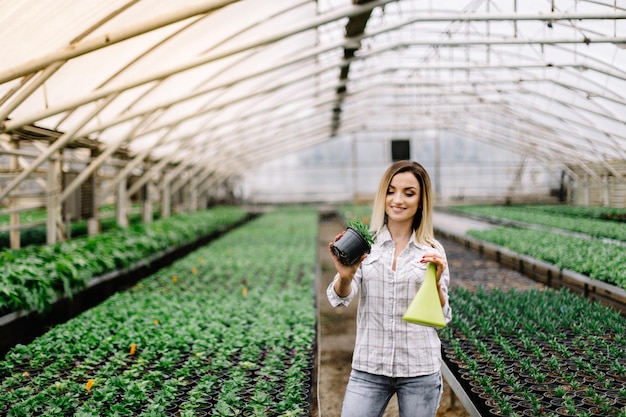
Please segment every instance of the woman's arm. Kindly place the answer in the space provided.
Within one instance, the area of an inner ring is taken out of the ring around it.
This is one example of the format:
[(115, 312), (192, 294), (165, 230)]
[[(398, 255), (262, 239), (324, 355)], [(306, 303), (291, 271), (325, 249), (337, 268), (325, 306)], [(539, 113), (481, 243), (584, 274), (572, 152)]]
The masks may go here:
[(445, 291), (443, 288), (440, 280), (438, 280), (437, 283), (437, 287), (440, 303), (443, 308), (446, 305), (447, 301), (447, 296)]

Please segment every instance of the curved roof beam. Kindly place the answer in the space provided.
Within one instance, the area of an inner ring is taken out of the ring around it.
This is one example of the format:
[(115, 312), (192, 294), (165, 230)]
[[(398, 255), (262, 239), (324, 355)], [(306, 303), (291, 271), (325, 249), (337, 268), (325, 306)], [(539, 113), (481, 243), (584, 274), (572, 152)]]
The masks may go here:
[[(19, 90), (14, 91), (13, 99), (4, 106), (0, 105), (0, 120), (5, 120), (11, 112), (15, 109), (37, 89), (44, 83), (66, 63), (69, 59), (62, 59), (50, 63), (44, 67), (42, 67), (38, 73), (32, 73), (24, 76), (29, 82), (24, 82)], [(108, 22), (141, 0), (130, 0), (129, 2), (118, 8), (102, 18), (97, 23), (93, 25), (69, 42), (70, 47), (77, 44), (89, 35)]]
[[(88, 174), (96, 169), (117, 149), (123, 144), (132, 140), (141, 129), (146, 125), (146, 121), (151, 118), (159, 110), (165, 111), (169, 107), (161, 107), (142, 115), (142, 119), (123, 139), (112, 144), (107, 144), (104, 155), (91, 162), (85, 171), (78, 177), (73, 182), (68, 188), (71, 192), (82, 183), (86, 179)], [(114, 74), (96, 89), (100, 89), (109, 84), (118, 76), (155, 50), (169, 41), (198, 23), (207, 17), (207, 15), (202, 15), (193, 20), (150, 47), (137, 56)], [(131, 108), (138, 103), (151, 92), (155, 90), (162, 84), (164, 80), (159, 80), (152, 86), (127, 106), (127, 109)], [(268, 16), (267, 18), (272, 18), (300, 6), (306, 2), (299, 2), (273, 15)], [(233, 38), (258, 25), (258, 21), (243, 28), (238, 32), (230, 37)], [(118, 175), (110, 185), (110, 189), (116, 187), (118, 183), (125, 180), (125, 176)], [(134, 162), (131, 166), (136, 166), (149, 155), (146, 155), (140, 158), (134, 158)], [(57, 123), (57, 127), (74, 112), (71, 110)], [(67, 192), (61, 196), (61, 202), (68, 196)], [(124, 169), (122, 173), (128, 173), (131, 171)], [(227, 42), (229, 38), (222, 41)]]
[[(534, 140), (545, 149), (554, 149), (555, 154), (560, 156), (561, 153), (566, 153), (581, 163), (584, 163), (585, 159), (581, 158), (581, 154), (586, 154), (585, 149), (573, 149), (567, 145), (562, 140), (563, 136), (557, 134), (554, 126), (548, 127), (543, 124), (538, 124), (511, 110), (507, 111), (517, 122), (528, 124), (529, 130), (525, 132), (528, 136), (538, 138)], [(490, 106), (499, 113), (505, 109), (510, 109), (517, 108), (517, 103), (507, 103), (505, 108), (493, 105), (496, 104), (491, 101)], [(446, 100), (445, 107), (449, 106), (450, 94), (433, 93), (429, 95), (436, 97), (445, 96)], [(365, 104), (362, 111), (371, 111), (372, 100), (362, 99)], [(593, 152), (597, 150), (591, 142), (586, 152)], [(435, 110), (433, 113), (441, 114), (446, 112), (446, 108)], [(430, 105), (439, 105), (443, 101), (435, 99)], [(533, 142), (526, 138), (522, 145), (528, 145)], [(556, 130), (560, 130), (571, 135), (571, 132), (564, 128)], [(501, 124), (501, 122), (494, 121), (494, 124)], [(366, 117), (363, 115), (358, 115), (359, 118)], [(440, 128), (446, 128), (444, 123)], [(588, 139), (583, 136), (580, 137), (584, 140)], [(424, 97), (424, 94), (419, 97)]]
[[(78, 103), (70, 104), (61, 107), (53, 110), (49, 111), (42, 115), (36, 116), (31, 120), (18, 122), (15, 122), (13, 126), (11, 126), (11, 122), (6, 122), (10, 125), (6, 127), (10, 128), (9, 129), (13, 128), (17, 125), (23, 125), (34, 122), (38, 119), (44, 118), (57, 113), (64, 111), (81, 104), (85, 104), (93, 99), (99, 98), (105, 93), (101, 93), (91, 97), (92, 98), (81, 99)], [(392, 29), (389, 27), (376, 33), (388, 31)], [(491, 15), (490, 19), (495, 19), (497, 18)], [(158, 77), (149, 77), (152, 79), (158, 79)], [(410, 19), (411, 23), (417, 19)], [(521, 20), (524, 17), (518, 16)], [(399, 25), (392, 25), (393, 28)], [(571, 16), (566, 16), (567, 18), (571, 18)], [(455, 42), (456, 45), (460, 42)], [(472, 18), (476, 17), (477, 16), (472, 16)], [(367, 36), (373, 36), (372, 34)], [(407, 24), (406, 22), (403, 24)], [(534, 17), (537, 18), (537, 16)], [(554, 17), (551, 18), (554, 19)]]
[(76, 43), (59, 50), (33, 59), (27, 62), (0, 72), (0, 84), (37, 72), (56, 62), (69, 60), (143, 34), (197, 15), (212, 12), (239, 0), (205, 0), (182, 6), (178, 9), (166, 15), (162, 15), (140, 22), (135, 25), (91, 38), (83, 39)]
[[(290, 28), (278, 30), (277, 33), (258, 39), (250, 41), (226, 51), (203, 55), (197, 58), (178, 65), (146, 75), (135, 80), (114, 86), (110, 86), (99, 91), (95, 91), (46, 111), (31, 116), (18, 121), (7, 121), (0, 127), (0, 132), (5, 132), (83, 105), (148, 83), (159, 80), (184, 71), (230, 56), (265, 45), (268, 45), (285, 38), (317, 27), (324, 24), (347, 17), (362, 13), (365, 11), (396, 0), (377, 0), (362, 6), (353, 6), (331, 11), (300, 24)], [(0, 73), (0, 83), (13, 79), (14, 77), (6, 79)]]
[[(501, 100), (495, 100), (491, 97), (482, 94), (474, 95), (470, 94), (473, 92), (467, 92), (466, 96), (472, 98), (475, 100), (483, 99), (495, 104), (502, 104), (506, 107), (498, 111), (504, 114), (507, 110), (511, 112), (511, 106), (515, 106), (522, 102), (525, 102), (523, 98), (525, 94), (531, 92), (531, 90), (525, 90), (521, 87), (518, 91), (511, 87), (508, 87), (510, 92), (513, 93), (519, 92), (521, 94), (519, 97), (509, 94)], [(258, 95), (255, 102), (255, 111), (260, 111), (264, 109), (273, 108), (276, 104), (278, 96), (272, 96), (269, 94), (277, 94), (281, 88), (285, 88), (290, 85), (294, 85), (297, 81), (291, 79), (290, 82), (285, 83), (282, 87), (278, 87), (271, 91), (268, 89), (264, 95)], [(596, 65), (589, 62), (585, 63), (591, 68), (599, 72), (608, 73), (618, 79), (624, 80), (626, 76), (626, 73), (621, 72), (616, 68), (610, 68), (606, 62), (599, 61)], [(227, 137), (222, 138), (225, 142), (229, 137), (235, 141), (244, 140), (241, 138), (252, 130), (248, 127), (244, 125), (238, 126), (231, 124), (231, 128), (235, 127), (234, 131), (226, 132)], [(203, 122), (205, 126), (212, 127), (219, 123), (216, 118), (214, 121), (214, 114), (210, 112), (215, 112), (219, 110), (219, 105), (206, 104), (204, 107), (211, 110), (202, 113), (204, 118)], [(549, 114), (545, 115), (554, 119), (556, 123), (555, 129), (563, 130), (569, 124), (567, 119), (572, 119), (560, 115), (556, 112), (551, 115)], [(162, 129), (166, 129), (175, 130), (177, 127), (183, 120), (177, 120), (177, 123), (170, 122), (161, 126)], [(585, 83), (581, 83), (584, 85), (582, 89), (592, 90), (592, 87), (588, 83), (593, 83), (593, 78), (586, 77)], [(584, 69), (578, 64), (574, 63), (570, 63), (558, 67), (561, 68), (567, 68)], [(575, 106), (574, 103), (567, 103), (566, 100), (560, 99), (561, 101), (560, 105), (565, 105), (572, 109), (581, 108), (580, 106)], [(276, 132), (280, 135), (281, 131), (279, 127), (283, 125), (279, 119), (273, 121), (273, 125), (277, 128)], [(336, 60), (333, 65), (329, 65), (325, 68), (335, 67), (335, 68), (346, 63), (344, 61)], [(608, 133), (607, 129), (591, 127), (594, 130), (599, 134)], [(341, 97), (347, 100), (343, 103), (348, 107), (346, 107), (349, 111), (350, 100), (351, 96)], [(471, 46), (470, 42), (476, 42), (476, 39), (466, 39), (468, 43), (460, 46)], [(557, 86), (559, 81), (555, 76), (553, 80), (543, 80), (546, 82), (554, 82)], [(338, 84), (340, 88), (346, 86), (349, 82), (346, 78), (346, 82), (342, 82)], [(621, 123), (625, 122), (619, 119), (619, 115), (613, 114), (615, 120)], [(306, 97), (303, 95), (302, 99), (299, 103), (304, 106), (306, 102)], [(531, 122), (540, 125), (545, 125), (545, 120), (542, 124), (538, 119)], [(431, 65), (428, 69), (429, 70), (437, 67), (440, 68), (444, 65)], [(594, 113), (594, 110), (590, 109), (585, 109), (586, 113), (590, 115)], [(133, 134), (133, 139), (139, 136), (142, 132), (138, 131)], [(390, 25), (382, 29), (378, 29), (381, 33), (394, 25)], [(559, 138), (559, 142), (566, 142), (559, 134), (554, 136)], [(616, 135), (610, 136), (610, 138), (614, 140), (620, 139), (622, 138)], [(535, 40), (531, 39), (527, 39), (525, 43), (533, 44)], [(473, 66), (471, 69), (478, 68), (475, 72), (480, 72), (480, 66)], [(527, 120), (527, 115), (517, 115), (526, 117), (525, 122), (530, 124), (531, 120)], [(584, 132), (578, 134), (579, 139), (584, 138)], [(601, 103), (595, 102), (597, 106), (596, 109), (601, 109)], [(546, 68), (546, 63), (542, 66), (538, 65), (534, 68)], [(191, 118), (200, 117), (197, 113), (188, 117)], [(143, 117), (149, 113), (145, 112), (138, 116), (134, 117)], [(357, 59), (364, 59), (369, 55), (365, 54)], [(522, 66), (518, 66), (515, 68), (508, 68), (510, 69), (519, 70)], [(607, 91), (603, 94), (607, 96), (613, 92)], [(473, 13), (471, 14), (465, 14), (468, 18), (472, 18)], [(485, 43), (485, 45), (495, 45), (495, 41), (491, 43)], [(288, 136), (286, 133), (283, 140), (288, 141)], [(524, 16), (517, 13), (514, 15), (520, 18)], [(551, 130), (554, 134), (561, 133), (556, 130)], [(472, 66), (472, 62), (468, 62), (466, 67)], [(167, 110), (168, 106), (162, 106), (161, 109)], [(322, 133), (316, 139), (322, 139), (323, 135)], [(375, 36), (372, 34), (365, 34), (362, 36)], [(576, 85), (576, 90), (570, 90), (573, 91), (580, 91)], [(350, 44), (346, 44), (347, 48), (352, 46)], [(117, 118), (118, 122), (124, 118)], [(565, 44), (567, 42), (564, 37), (563, 39)], [(577, 122), (582, 126), (583, 122)], [(223, 126), (228, 127), (226, 122)], [(246, 144), (253, 142), (242, 142)], [(101, 127), (97, 130), (104, 130)], [(317, 74), (322, 74), (318, 70)], [(619, 100), (619, 98), (614, 98), (614, 100)], [(437, 18), (441, 18), (441, 16), (436, 16)], [(402, 44), (399, 41), (397, 45)], [(597, 110), (596, 113), (601, 111), (602, 110)], [(619, 145), (620, 141), (615, 144)], [(170, 137), (173, 138), (174, 134)], [(397, 46), (398, 48), (403, 46)], [(251, 52), (254, 49), (250, 49)], [(526, 127), (530, 128), (530, 125)], [(616, 38), (612, 39), (615, 41)]]
[(0, 190), (0, 201), (10, 193), (14, 189), (36, 169), (44, 162), (48, 160), (50, 156), (64, 147), (75, 138), (78, 131), (90, 120), (112, 101), (116, 98), (117, 95), (112, 95), (101, 102), (89, 113), (71, 130), (63, 134), (54, 142), (49, 146), (45, 152), (32, 162), (30, 166), (11, 179), (4, 189)]
[[(543, 94), (542, 92), (509, 86), (495, 86), (493, 81), (481, 83), (474, 81), (467, 81), (466, 84), (479, 84), (487, 86), (478, 93), (474, 91), (465, 91), (459, 90), (443, 91), (439, 93), (448, 97), (455, 94), (459, 94), (467, 96), (473, 96), (479, 99), (483, 99), (492, 103), (498, 103), (489, 98), (483, 98), (490, 93), (507, 93), (509, 97), (514, 97), (518, 92), (524, 96), (538, 96), (549, 102), (553, 102), (562, 106), (568, 107), (578, 115), (578, 118), (564, 116), (549, 110), (540, 109), (541, 115), (547, 115), (560, 121), (564, 124), (572, 124), (589, 129), (593, 129), (607, 138), (608, 142), (602, 144), (610, 148), (615, 152), (615, 156), (626, 158), (626, 150), (619, 146), (618, 140), (626, 141), (626, 135), (624, 135), (604, 129), (600, 126), (592, 124), (587, 118), (586, 114), (591, 114), (613, 120), (618, 120), (617, 118), (599, 111), (594, 111), (560, 99), (556, 96)], [(409, 95), (424, 94), (420, 92), (414, 91), (407, 93), (399, 89), (410, 87), (412, 83), (398, 83), (393, 86), (398, 87), (400, 93)], [(595, 139), (592, 144), (590, 141), (590, 146), (597, 151), (597, 143)], [(443, 82), (439, 86), (440, 88), (449, 87), (451, 84)], [(563, 128), (563, 133), (571, 133), (570, 129)], [(589, 138), (580, 135), (581, 139), (589, 142)], [(507, 101), (507, 105), (513, 107), (520, 103), (512, 104)], [(528, 108), (533, 106), (523, 103)], [(549, 82), (546, 79), (541, 81)], [(455, 82), (455, 86), (460, 84)], [(438, 85), (433, 83), (434, 86)]]
[[(520, 134), (519, 138), (510, 135), (510, 131), (501, 131), (495, 128), (499, 125), (492, 121), (488, 124), (479, 126), (473, 123), (468, 123), (453, 115), (449, 117), (444, 114), (437, 114), (436, 118), (424, 115), (432, 121), (419, 127), (411, 126), (411, 130), (438, 129), (455, 131), (463, 135), (469, 136), (485, 143), (498, 146), (523, 155), (530, 156), (544, 163), (549, 166), (557, 166), (574, 175), (560, 157), (558, 153), (549, 148), (544, 148), (542, 153), (532, 152), (538, 148), (530, 145), (528, 139), (529, 132), (521, 131), (516, 131), (516, 134)], [(363, 115), (353, 115), (345, 125), (348, 129), (341, 133), (348, 134), (361, 131), (363, 122)], [(384, 126), (381, 131), (386, 133), (394, 130), (392, 126)], [(494, 113), (485, 111), (484, 118), (489, 118)], [(536, 138), (536, 130), (530, 131), (530, 138)], [(483, 121), (476, 118), (471, 118), (474, 120)], [(590, 173), (595, 176), (592, 170)], [(362, 111), (367, 112), (367, 108)]]
[[(240, 138), (232, 138), (230, 139), (241, 140), (241, 138)], [(162, 127), (157, 127), (160, 128)]]
[[(345, 85), (349, 75), (350, 65), (356, 53), (360, 47), (360, 42), (354, 42), (354, 46), (344, 47), (343, 54), (343, 63), (340, 68), (338, 86), (336, 90), (336, 103), (332, 115), (332, 119), (331, 136), (334, 136), (340, 124), (341, 114), (341, 108), (346, 90)], [(345, 39), (354, 39), (362, 37), (366, 26), (372, 11), (371, 9), (363, 13), (350, 17), (345, 27)], [(365, 4), (372, 0), (353, 0), (353, 4)]]
[[(427, 115), (423, 113), (424, 118), (429, 121), (425, 123), (421, 123), (417, 126), (410, 126), (410, 131), (419, 130), (438, 129), (456, 131), (463, 133), (470, 132), (474, 130), (480, 133), (479, 137), (481, 142), (501, 147), (524, 155), (528, 155), (529, 151), (528, 143), (523, 139), (516, 140), (507, 132), (499, 132), (494, 130), (491, 123), (479, 128), (476, 124), (469, 124), (455, 115), (437, 114), (434, 118), (431, 114)], [(348, 134), (361, 131), (363, 126), (363, 115), (352, 115), (347, 118), (344, 127), (349, 128), (341, 133)], [(539, 155), (536, 159), (548, 163), (553, 163), (554, 159), (549, 158), (545, 155)], [(389, 125), (384, 125), (380, 131), (386, 133), (394, 131), (394, 127)], [(491, 111), (483, 112), (487, 115), (492, 113)], [(516, 131), (515, 134), (528, 133)], [(367, 113), (367, 109), (364, 107), (363, 112)], [(368, 125), (368, 132), (371, 128)], [(404, 128), (399, 131), (406, 131)], [(492, 108), (495, 106), (485, 106)]]
[[(98, 129), (99, 131), (125, 121), (127, 121), (160, 107), (164, 107), (179, 103), (196, 96), (205, 94), (240, 82), (244, 79), (251, 78), (283, 67), (300, 61), (300, 56), (299, 57), (279, 63), (267, 69), (263, 69), (232, 81), (228, 81), (216, 86), (197, 92), (190, 96), (172, 100), (166, 103), (161, 103), (157, 104), (152, 108), (131, 114), (126, 115), (118, 120), (100, 125)], [(463, 70), (468, 69), (480, 69), (493, 68), (497, 69), (546, 68), (546, 65), (536, 64), (529, 64), (527, 65), (516, 65), (508, 67), (504, 67), (499, 65), (483, 66), (472, 65), (454, 66), (436, 66), (436, 68), (457, 69)], [(278, 83), (274, 89), (284, 87), (298, 80), (305, 80), (315, 75), (326, 71), (336, 67), (341, 66), (341, 62), (314, 70), (299, 77), (297, 79), (285, 81)], [(248, 98), (253, 95), (262, 94), (266, 93), (269, 86), (264, 90), (258, 90), (251, 94), (244, 97), (232, 99), (225, 104), (223, 103), (217, 106), (208, 107), (202, 112), (211, 112), (225, 106)], [(426, 66), (412, 66), (407, 68), (414, 70), (431, 69), (432, 65)], [(168, 125), (158, 125), (142, 133), (145, 134), (161, 129)], [(197, 113), (178, 119), (179, 122), (185, 119), (191, 119), (199, 116), (200, 113)], [(316, 50), (308, 54), (304, 55), (302, 59), (308, 58), (316, 55), (320, 51)], [(80, 133), (85, 136), (98, 130), (84, 130)], [(392, 69), (386, 68), (378, 72), (392, 71)], [(572, 64), (573, 68), (580, 64)], [(360, 59), (363, 57), (357, 57), (353, 59)], [(337, 45), (332, 45), (333, 50)], [(321, 48), (322, 51), (328, 48)], [(561, 65), (560, 68), (566, 67)]]
[[(265, 134), (266, 140), (255, 138), (244, 144), (233, 141), (225, 141), (227, 145), (217, 148), (217, 153), (202, 153), (202, 146), (195, 149), (196, 160), (189, 164), (181, 164), (188, 168), (195, 163), (203, 169), (210, 172), (219, 168), (227, 177), (238, 173), (241, 166), (247, 163), (252, 165), (267, 159), (269, 155), (276, 158), (291, 152), (305, 148), (329, 139), (326, 133), (328, 126), (323, 125), (323, 115), (319, 114), (320, 123), (307, 124), (306, 128), (298, 131), (297, 140), (295, 140), (292, 131), (279, 130), (279, 135), (272, 134), (272, 132), (264, 132), (260, 126), (259, 130)], [(179, 187), (187, 180), (178, 181), (174, 186)], [(128, 192), (133, 193), (133, 186)], [(215, 149), (209, 143), (210, 149)]]
[[(481, 97), (487, 92), (493, 93), (499, 90), (505, 89), (511, 92), (520, 91), (529, 94), (535, 94), (534, 90), (527, 89), (522, 86), (525, 84), (544, 83), (549, 84), (554, 84), (571, 91), (579, 91), (586, 94), (591, 94), (593, 93), (578, 86), (569, 85), (563, 82), (557, 83), (550, 79), (534, 78), (530, 76), (526, 78), (490, 79), (478, 79), (452, 82), (439, 80), (435, 81), (419, 82), (392, 81), (377, 83), (372, 88), (382, 88), (386, 87), (399, 89), (397, 90), (390, 90), (388, 94), (394, 94), (398, 91), (405, 95), (413, 96), (422, 93), (415, 88), (422, 87), (435, 88), (443, 90), (445, 94), (461, 92), (464, 90), (457, 90), (456, 87), (472, 87), (481, 86), (482, 90), (465, 90), (465, 94)], [(622, 120), (610, 110), (598, 104), (599, 110), (594, 110), (572, 103), (568, 103), (558, 97), (545, 95), (539, 92), (538, 94), (547, 100), (553, 101), (579, 110), (584, 114), (590, 114), (626, 125), (626, 121)], [(612, 138), (626, 139), (626, 135), (622, 135), (615, 132), (610, 132), (605, 130), (598, 126), (594, 126), (594, 128)], [(351, 96), (356, 96), (363, 93), (366, 88), (362, 88), (358, 91), (351, 93)], [(616, 142), (612, 140), (612, 146), (619, 147)], [(623, 104), (626, 106), (626, 100)]]
[[(378, 29), (377, 33), (383, 33), (404, 26), (418, 22), (458, 22), (500, 21), (502, 17), (505, 21), (543, 20), (539, 14), (525, 14), (519, 13), (495, 15), (491, 13), (482, 14), (473, 12), (474, 13), (455, 13), (456, 17), (452, 18), (448, 15), (438, 16), (429, 15), (416, 18), (410, 18), (382, 29)], [(418, 45), (431, 47), (450, 46), (489, 45), (504, 45), (529, 44), (528, 40), (523, 38), (495, 39), (490, 38), (478, 40), (473, 39), (469, 40), (442, 39), (399, 42), (392, 49)], [(339, 128), (343, 103), (351, 60), (354, 56), (359, 47), (344, 49), (344, 59), (348, 60), (342, 67), (339, 78), (340, 83), (337, 89), (337, 104), (333, 111), (333, 136)], [(363, 31), (369, 17), (367, 13), (350, 20), (346, 27), (346, 37), (359, 41), (366, 36)], [(556, 39), (532, 40), (532, 44), (567, 43), (588, 43), (592, 41), (585, 36), (583, 39), (570, 38)], [(605, 19), (608, 14), (617, 15), (612, 13), (601, 13), (594, 16), (588, 15), (586, 19)], [(610, 43), (626, 44), (626, 37), (615, 38)], [(621, 17), (616, 18), (626, 19), (626, 13)], [(373, 35), (369, 32), (368, 37)]]
[[(623, 137), (615, 133), (604, 130), (600, 127), (594, 125), (593, 129), (594, 129), (610, 138), (611, 142), (610, 146), (619, 154), (623, 154), (624, 150), (620, 147), (616, 141), (616, 139), (623, 139)], [(558, 103), (573, 108), (577, 108), (583, 111), (593, 114), (594, 112), (588, 109), (584, 109), (559, 99), (558, 98), (537, 93), (541, 95), (544, 99)], [(520, 92), (524, 94), (533, 93), (532, 91), (521, 88), (517, 90), (511, 88), (510, 92)], [(479, 93), (473, 94), (479, 97), (485, 96), (490, 90), (483, 90)], [(597, 114), (604, 117), (611, 118), (609, 111), (605, 109), (606, 114), (599, 113)], [(410, 90), (412, 94), (420, 94), (419, 91)], [(580, 124), (580, 122), (573, 119), (569, 119), (571, 122)], [(363, 75), (365, 79), (373, 74)], [(477, 83), (474, 81), (467, 81), (468, 84)], [(401, 83), (405, 87), (411, 84)], [(568, 119), (561, 116), (563, 121)], [(367, 87), (362, 88), (371, 88), (370, 83)], [(541, 80), (545, 82), (551, 82), (548, 80)], [(622, 121), (616, 118), (612, 118), (614, 120)], [(485, 99), (491, 101), (493, 99)], [(473, 93), (471, 91), (467, 94)]]
[[(109, 84), (119, 75), (127, 69), (131, 68), (133, 64), (139, 61), (160, 46), (175, 38), (179, 35), (198, 23), (204, 19), (209, 15), (202, 15), (197, 18), (183, 27), (172, 33), (151, 47), (111, 77), (96, 89), (100, 89)], [(160, 87), (166, 79), (162, 79), (157, 81), (120, 112), (120, 117), (141, 101), (141, 100)], [(225, 43), (237, 37), (258, 26), (262, 22), (256, 21), (244, 27), (229, 37), (224, 38), (220, 43)], [(309, 3), (309, 0), (305, 0), (290, 6), (264, 18), (269, 19), (275, 18), (283, 14)], [(260, 50), (252, 50), (249, 55), (241, 58), (238, 63), (243, 63), (248, 57), (256, 54)], [(204, 81), (198, 85), (190, 90), (195, 91), (200, 88), (207, 81)], [(200, 55), (210, 52), (210, 49), (202, 52)], [(170, 105), (160, 107), (166, 110)], [(69, 110), (67, 117), (73, 112)], [(151, 114), (151, 112), (147, 112), (142, 114)], [(215, 76), (212, 73), (209, 77)]]
[[(172, 163), (175, 158), (184, 159), (180, 164), (187, 168), (201, 161), (205, 161), (202, 165), (219, 156), (220, 163), (223, 163), (222, 153), (229, 154), (229, 148), (242, 149), (250, 153), (257, 153), (260, 149), (264, 149), (268, 143), (281, 140), (278, 138), (293, 138), (292, 130), (288, 128), (302, 120), (285, 117), (287, 121), (281, 126), (270, 126), (271, 130), (266, 126), (257, 126), (255, 131), (247, 131), (238, 136), (225, 136), (211, 141), (207, 140), (194, 144), (186, 144), (182, 142), (176, 142), (178, 151), (177, 153), (171, 153), (159, 161), (159, 163), (150, 169), (148, 173), (153, 174), (163, 169), (167, 163)], [(147, 181), (147, 177), (145, 181), (140, 180), (132, 185), (128, 192), (132, 194), (138, 190)], [(322, 129), (322, 124), (315, 123), (315, 129), (318, 130)], [(185, 160), (185, 155), (190, 155), (194, 161)], [(318, 138), (323, 141), (328, 135)], [(300, 138), (301, 128), (297, 137)], [(212, 153), (215, 149), (219, 154)], [(177, 173), (183, 172), (181, 168)], [(321, 114), (317, 116), (321, 118)], [(264, 139), (267, 136), (268, 140)], [(149, 176), (144, 175), (144, 178)]]
[[(128, 114), (124, 115), (117, 119), (112, 121), (103, 123), (96, 128), (88, 129), (81, 131), (82, 136), (97, 132), (116, 125), (123, 122), (128, 121), (163, 107), (169, 107), (206, 94), (227, 88), (240, 82), (281, 69), (285, 67), (311, 58), (315, 56), (317, 52), (278, 62), (269, 67), (258, 70), (240, 77), (237, 77), (206, 88), (201, 90), (192, 92), (166, 102), (157, 103), (150, 107)], [(203, 113), (211, 112), (250, 98), (251, 97), (268, 93), (301, 81), (305, 81), (319, 74), (339, 67), (343, 63), (337, 62), (321, 67), (306, 71), (296, 77), (286, 80), (282, 80), (272, 85), (266, 85), (255, 91), (244, 94), (238, 97), (230, 98), (225, 102), (219, 103), (192, 114), (178, 118), (178, 122), (191, 119), (197, 117)], [(142, 133), (144, 134), (161, 129), (173, 123), (171, 122), (160, 126), (155, 126), (150, 130)], [(320, 49), (326, 51), (326, 47)], [(336, 49), (335, 44), (332, 49)]]

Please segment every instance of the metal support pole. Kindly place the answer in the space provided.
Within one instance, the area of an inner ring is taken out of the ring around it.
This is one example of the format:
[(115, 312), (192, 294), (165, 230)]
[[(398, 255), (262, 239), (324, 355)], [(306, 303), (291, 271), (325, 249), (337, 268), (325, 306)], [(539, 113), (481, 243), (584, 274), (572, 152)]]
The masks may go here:
[(171, 180), (167, 175), (162, 178), (161, 193), (161, 218), (168, 218), (171, 214), (171, 194), (170, 190)]
[(189, 199), (188, 210), (192, 212), (198, 210), (198, 181), (196, 176), (191, 178), (189, 185)]
[(591, 189), (589, 174), (585, 173), (583, 181), (583, 193), (584, 191), (583, 203), (585, 206), (589, 206), (591, 202), (591, 192), (590, 187)]
[[(17, 198), (9, 196), (9, 207), (13, 210), (10, 215), (10, 224), (12, 227), (20, 225), (20, 212), (14, 209), (19, 209), (19, 203)], [(20, 231), (19, 227), (10, 230), (10, 247), (13, 249), (19, 249), (21, 246), (20, 235)], [(16, 172), (19, 166), (18, 157), (16, 156), (10, 156), (10, 168), (11, 172)], [(11, 149), (16, 150), (19, 148), (19, 144), (16, 140), (10, 139), (9, 145)]]
[(116, 206), (116, 219), (117, 225), (124, 228), (128, 227), (129, 224), (126, 207), (127, 205), (127, 192), (126, 185), (125, 181), (121, 181), (123, 182), (118, 183), (117, 191)]
[(61, 189), (60, 179), (61, 177), (61, 152), (57, 152), (57, 158), (50, 158), (48, 161), (47, 179), (48, 183), (48, 193), (46, 201), (46, 226), (47, 230), (46, 239), (47, 244), (53, 244), (57, 242), (59, 232), (58, 225), (60, 221), (61, 211), (59, 200)]
[(153, 221), (153, 213), (152, 200), (152, 196), (155, 191), (152, 182), (148, 182), (146, 185), (146, 194), (144, 199), (142, 202), (142, 223), (149, 223)]

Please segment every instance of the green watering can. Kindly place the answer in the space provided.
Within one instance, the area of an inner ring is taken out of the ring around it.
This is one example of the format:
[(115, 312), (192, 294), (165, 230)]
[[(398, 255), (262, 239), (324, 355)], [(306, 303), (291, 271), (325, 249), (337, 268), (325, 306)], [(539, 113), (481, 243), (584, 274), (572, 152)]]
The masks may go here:
[(444, 328), (446, 325), (437, 289), (436, 280), (436, 267), (434, 263), (428, 263), (425, 275), (424, 281), (403, 316), (403, 320), (412, 323), (439, 328)]

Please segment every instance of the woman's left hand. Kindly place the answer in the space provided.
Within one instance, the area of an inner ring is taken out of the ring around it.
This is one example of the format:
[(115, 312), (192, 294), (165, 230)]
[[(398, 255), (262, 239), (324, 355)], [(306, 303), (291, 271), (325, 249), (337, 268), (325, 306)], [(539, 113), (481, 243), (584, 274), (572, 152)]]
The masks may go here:
[(430, 252), (432, 253), (427, 253), (423, 255), (422, 259), (419, 261), (422, 263), (426, 263), (430, 262), (436, 265), (436, 278), (438, 283), (441, 277), (443, 272), (447, 267), (447, 262), (445, 258), (436, 252)]

